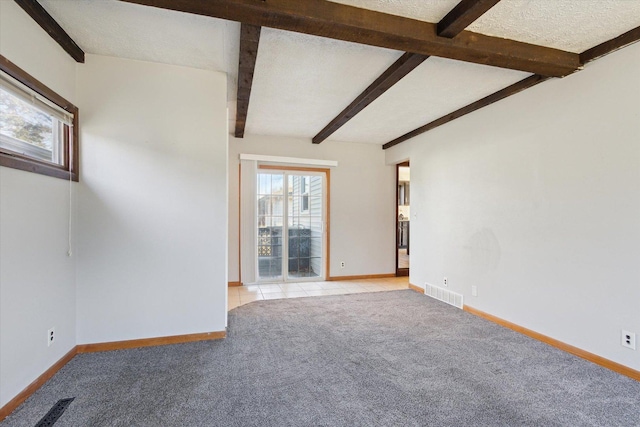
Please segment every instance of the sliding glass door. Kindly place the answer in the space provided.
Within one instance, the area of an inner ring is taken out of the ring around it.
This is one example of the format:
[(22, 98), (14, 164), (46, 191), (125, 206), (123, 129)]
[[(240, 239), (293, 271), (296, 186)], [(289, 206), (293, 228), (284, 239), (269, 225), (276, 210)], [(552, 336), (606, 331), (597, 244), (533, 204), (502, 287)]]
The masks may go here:
[(288, 281), (323, 280), (325, 268), (325, 185), (326, 178), (324, 172), (269, 170), (260, 170), (257, 179), (257, 264), (258, 280), (263, 282)]

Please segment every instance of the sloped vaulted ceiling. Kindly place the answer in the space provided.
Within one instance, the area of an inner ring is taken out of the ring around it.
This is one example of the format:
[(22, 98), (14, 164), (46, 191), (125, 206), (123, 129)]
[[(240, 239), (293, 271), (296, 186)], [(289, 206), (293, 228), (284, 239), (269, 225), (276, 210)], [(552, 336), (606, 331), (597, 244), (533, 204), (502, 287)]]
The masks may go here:
[[(352, 101), (404, 52), (263, 27), (257, 58), (245, 133), (311, 138)], [(229, 75), (229, 104), (232, 123), (234, 119), (239, 42), (239, 23), (112, 0), (41, 0), (42, 5), (86, 52), (222, 71)], [(531, 73), (432, 57), (425, 61), (327, 139), (363, 143), (382, 144), (428, 122), (525, 78)], [(474, 32), (578, 53), (640, 26), (640, 0), (501, 0), (466, 29)], [(334, 2), (435, 23), (439, 21), (458, 4), (458, 0), (336, 0)]]

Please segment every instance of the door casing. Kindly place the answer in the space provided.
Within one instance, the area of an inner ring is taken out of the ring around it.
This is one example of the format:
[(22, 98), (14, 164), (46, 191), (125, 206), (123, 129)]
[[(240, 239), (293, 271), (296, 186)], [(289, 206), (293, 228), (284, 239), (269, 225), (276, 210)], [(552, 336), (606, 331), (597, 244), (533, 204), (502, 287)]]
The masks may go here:
[[(283, 277), (281, 281), (292, 281), (298, 282), (320, 280), (330, 280), (330, 215), (330, 169), (325, 168), (292, 167), (277, 165), (258, 165), (258, 173), (262, 170), (270, 170), (276, 172), (280, 171), (285, 173), (308, 172), (320, 174), (324, 174), (324, 191), (323, 197), (324, 209), (323, 258), (324, 268), (323, 277), (297, 278), (294, 280), (287, 280), (284, 268), (283, 271)], [(257, 277), (259, 283), (271, 283), (280, 281), (280, 280), (261, 280)], [(283, 224), (289, 219), (287, 218)], [(257, 255), (256, 262), (257, 264)]]

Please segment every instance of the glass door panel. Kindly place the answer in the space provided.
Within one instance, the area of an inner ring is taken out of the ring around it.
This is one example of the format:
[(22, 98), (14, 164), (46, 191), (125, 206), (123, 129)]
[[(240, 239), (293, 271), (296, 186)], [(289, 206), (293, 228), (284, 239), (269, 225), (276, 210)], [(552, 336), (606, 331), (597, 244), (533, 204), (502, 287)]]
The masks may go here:
[(282, 269), (283, 249), (283, 227), (284, 217), (283, 174), (262, 174), (258, 175), (258, 193), (257, 197), (258, 219), (257, 247), (258, 265), (258, 280), (265, 280), (274, 281), (283, 279)]
[(323, 175), (292, 174), (288, 176), (291, 187), (291, 207), (288, 212), (289, 216), (288, 221), (289, 225), (290, 241), (288, 259), (288, 277), (293, 278), (317, 278), (323, 275), (323, 241), (324, 233), (323, 182)]

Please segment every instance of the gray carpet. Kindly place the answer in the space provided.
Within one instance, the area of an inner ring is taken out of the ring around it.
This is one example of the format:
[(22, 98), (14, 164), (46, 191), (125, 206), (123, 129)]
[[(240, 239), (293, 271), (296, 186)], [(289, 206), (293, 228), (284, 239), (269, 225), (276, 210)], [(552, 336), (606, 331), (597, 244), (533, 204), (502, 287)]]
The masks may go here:
[(34, 426), (60, 398), (76, 397), (55, 426), (476, 426), (640, 426), (640, 383), (414, 292), (400, 291), (253, 302), (230, 311), (228, 336), (226, 340), (79, 355), (10, 416), (0, 426)]

